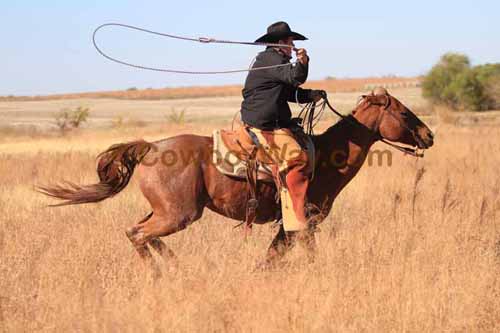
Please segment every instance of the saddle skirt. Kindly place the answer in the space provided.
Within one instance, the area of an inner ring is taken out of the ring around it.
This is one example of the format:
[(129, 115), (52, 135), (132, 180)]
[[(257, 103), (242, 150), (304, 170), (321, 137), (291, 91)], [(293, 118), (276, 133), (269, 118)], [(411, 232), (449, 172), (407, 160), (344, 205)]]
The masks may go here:
[[(247, 172), (248, 160), (252, 152), (256, 149), (256, 156), (259, 166), (257, 176), (257, 180), (268, 182), (274, 182), (271, 169), (273, 162), (267, 153), (262, 147), (257, 148), (244, 127), (242, 127), (233, 131), (229, 130), (218, 129), (213, 132), (213, 143), (212, 160), (217, 169), (222, 173), (229, 176), (244, 179), (247, 177)], [(309, 161), (311, 161), (311, 168), (314, 169), (315, 153), (314, 145), (311, 138), (307, 136), (304, 149), (308, 155)]]

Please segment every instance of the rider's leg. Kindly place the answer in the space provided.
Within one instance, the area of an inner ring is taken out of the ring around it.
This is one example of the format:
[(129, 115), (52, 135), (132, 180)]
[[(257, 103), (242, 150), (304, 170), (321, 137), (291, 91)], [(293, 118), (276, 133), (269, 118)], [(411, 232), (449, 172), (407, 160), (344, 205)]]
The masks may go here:
[(285, 231), (298, 231), (307, 229), (308, 225), (305, 213), (306, 196), (309, 183), (309, 176), (311, 170), (307, 154), (301, 147), (293, 133), (290, 129), (279, 129), (272, 131), (267, 131), (253, 130), (260, 142), (271, 156), (275, 164), (272, 169), (277, 186), (280, 190), (282, 209), (284, 227)]

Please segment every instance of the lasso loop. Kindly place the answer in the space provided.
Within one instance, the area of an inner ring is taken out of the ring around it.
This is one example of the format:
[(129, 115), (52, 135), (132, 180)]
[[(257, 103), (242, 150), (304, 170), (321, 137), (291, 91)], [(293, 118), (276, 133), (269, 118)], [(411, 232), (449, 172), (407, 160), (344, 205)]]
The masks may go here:
[(205, 37), (193, 38), (173, 35), (154, 31), (130, 25), (118, 23), (106, 23), (97, 27), (94, 31), (92, 37), (92, 41), (95, 48), (102, 56), (109, 60), (119, 64), (139, 69), (161, 72), (184, 74), (225, 74), (245, 72), (289, 66), (293, 65), (295, 63), (290, 63), (253, 68), (232, 70), (212, 71), (192, 71), (163, 68), (151, 67), (130, 63), (110, 56), (103, 51), (101, 49), (97, 44), (96, 39), (97, 32), (104, 27), (115, 26), (139, 31), (164, 37), (208, 44), (209, 43), (234, 44), (244, 45), (263, 46), (295, 48), (292, 46), (284, 44), (247, 42), (223, 40), (219, 40), (212, 38)]

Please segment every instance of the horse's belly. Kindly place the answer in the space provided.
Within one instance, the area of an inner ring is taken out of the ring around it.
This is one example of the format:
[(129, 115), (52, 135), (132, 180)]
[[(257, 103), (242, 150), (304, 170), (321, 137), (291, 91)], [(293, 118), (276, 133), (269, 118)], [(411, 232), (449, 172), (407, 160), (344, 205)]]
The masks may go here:
[[(247, 203), (250, 198), (250, 194), (246, 182), (232, 179), (226, 176), (226, 180), (221, 182), (216, 190), (209, 194), (210, 199), (206, 207), (215, 212), (235, 220), (244, 221), (246, 217), (246, 211)], [(266, 223), (275, 220), (279, 208), (276, 202), (276, 190), (272, 184), (259, 183), (257, 196), (258, 202), (257, 215), (255, 223), (260, 224)]]

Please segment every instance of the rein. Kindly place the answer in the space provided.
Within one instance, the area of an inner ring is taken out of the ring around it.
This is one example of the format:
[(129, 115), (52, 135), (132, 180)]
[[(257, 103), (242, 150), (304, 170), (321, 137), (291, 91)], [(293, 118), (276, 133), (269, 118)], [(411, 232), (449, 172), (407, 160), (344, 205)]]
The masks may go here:
[[(404, 153), (419, 158), (425, 155), (417, 148), (401, 146), (391, 142), (383, 138), (378, 139), (378, 140)], [(333, 108), (327, 98), (324, 98), (324, 102), (329, 109), (338, 116), (343, 119), (355, 123), (351, 119), (337, 111), (335, 108)], [(406, 125), (402, 124), (408, 130), (415, 136), (414, 131), (409, 129)], [(386, 108), (383, 109), (388, 112), (395, 118), (391, 111)], [(373, 136), (381, 136), (377, 133), (373, 133)]]
[(98, 45), (96, 41), (97, 32), (103, 28), (112, 26), (130, 29), (146, 33), (169, 38), (201, 43), (206, 44), (210, 43), (229, 44), (260, 46), (265, 46), (297, 49), (291, 45), (272, 43), (268, 43), (246, 42), (240, 41), (222, 40), (206, 37), (193, 38), (158, 32), (130, 25), (119, 23), (106, 23), (97, 27), (94, 31), (92, 37), (93, 45), (97, 52), (110, 61), (123, 65), (139, 69), (161, 72), (184, 74), (222, 74), (246, 72), (282, 67), (291, 66), (295, 63), (290, 63), (259, 67), (255, 68), (229, 70), (215, 71), (192, 71), (163, 68), (151, 67), (130, 63), (110, 56), (103, 51)]

